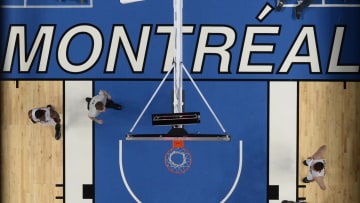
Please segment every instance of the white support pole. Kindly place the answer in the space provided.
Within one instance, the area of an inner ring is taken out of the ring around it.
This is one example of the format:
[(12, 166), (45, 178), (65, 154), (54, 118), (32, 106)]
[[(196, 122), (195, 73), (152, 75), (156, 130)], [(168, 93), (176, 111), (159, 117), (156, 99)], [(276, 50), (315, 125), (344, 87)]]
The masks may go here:
[(182, 35), (182, 13), (183, 1), (181, 0), (174, 0), (174, 29), (175, 35), (174, 52), (174, 63), (175, 63), (173, 72), (174, 78), (174, 83), (173, 104), (173, 113), (182, 113), (183, 111), (183, 94), (182, 96), (183, 89), (182, 80), (183, 82), (182, 73), (182, 66), (183, 60), (182, 56), (183, 52)]
[[(225, 140), (229, 141), (230, 139), (222, 125), (209, 105), (187, 70), (183, 64), (183, 30), (182, 32), (183, 23), (182, 13), (183, 7), (183, 0), (173, 0), (174, 24), (174, 31), (175, 35), (174, 40), (174, 56), (172, 69), (168, 71), (166, 75), (151, 98), (131, 129), (127, 136), (126, 140), (136, 140), (136, 138), (131, 137), (132, 132), (141, 118), (154, 97), (171, 71), (173, 71), (173, 113), (183, 113), (184, 109), (183, 107), (184, 103), (183, 98), (183, 69), (188, 76), (198, 92), (213, 115), (222, 130), (227, 136)], [(180, 125), (176, 125), (176, 128), (183, 128), (183, 124), (178, 124)], [(135, 0), (126, 0), (129, 1), (137, 1)], [(149, 140), (155, 140), (150, 138)], [(158, 138), (161, 140), (163, 138)]]

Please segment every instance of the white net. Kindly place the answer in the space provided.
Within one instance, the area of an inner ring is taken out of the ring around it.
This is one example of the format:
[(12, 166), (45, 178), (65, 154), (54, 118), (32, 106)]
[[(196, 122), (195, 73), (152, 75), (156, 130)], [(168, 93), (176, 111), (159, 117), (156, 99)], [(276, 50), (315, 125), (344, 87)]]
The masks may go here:
[(166, 152), (164, 160), (165, 164), (165, 165), (170, 172), (177, 174), (182, 174), (186, 172), (187, 172), (191, 165), (192, 161), (191, 155), (189, 151), (186, 148), (182, 147), (180, 148), (171, 148)]

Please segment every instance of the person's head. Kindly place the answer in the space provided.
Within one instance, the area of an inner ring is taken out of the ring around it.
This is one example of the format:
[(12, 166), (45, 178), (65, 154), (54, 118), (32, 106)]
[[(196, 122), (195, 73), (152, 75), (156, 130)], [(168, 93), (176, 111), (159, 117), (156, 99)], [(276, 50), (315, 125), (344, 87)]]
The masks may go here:
[(322, 162), (318, 162), (313, 165), (314, 170), (319, 171), (320, 171), (324, 168), (324, 164)]
[(106, 108), (105, 109), (105, 105), (101, 102), (97, 102), (95, 105), (96, 110), (103, 112), (104, 112)]
[(44, 120), (45, 118), (45, 111), (43, 110), (36, 110), (35, 113), (35, 117), (40, 120)]

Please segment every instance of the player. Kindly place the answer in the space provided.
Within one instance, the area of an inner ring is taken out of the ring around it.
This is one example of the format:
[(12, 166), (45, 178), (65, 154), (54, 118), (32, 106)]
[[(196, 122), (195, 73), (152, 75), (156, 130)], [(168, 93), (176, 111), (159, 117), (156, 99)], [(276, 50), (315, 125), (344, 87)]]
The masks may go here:
[(310, 157), (303, 161), (303, 165), (308, 166), (308, 176), (302, 179), (304, 183), (309, 183), (313, 181), (317, 182), (321, 189), (325, 191), (326, 187), (324, 181), (325, 171), (325, 167), (326, 163), (324, 158), (324, 154), (326, 150), (326, 145), (323, 145)]
[(281, 11), (282, 8), (286, 1), (287, 0), (277, 0), (278, 3), (277, 4), (276, 10), (279, 11)]
[(106, 107), (111, 108), (118, 110), (122, 110), (122, 106), (112, 101), (111, 96), (108, 92), (104, 90), (100, 90), (98, 95), (97, 95), (92, 98), (87, 97), (85, 100), (88, 102), (88, 111), (89, 109), (88, 117), (92, 120), (99, 124), (103, 124), (103, 120), (95, 118), (101, 113), (106, 111)]
[[(295, 15), (296, 19), (300, 19), (301, 14), (305, 8), (306, 9), (313, 1), (314, 0), (298, 0), (299, 4), (295, 7)], [(281, 11), (281, 10), (283, 6), (286, 2), (286, 0), (278, 0), (277, 6), (276, 9), (277, 11)]]
[(305, 8), (306, 9), (313, 1), (314, 0), (303, 0), (299, 5), (295, 7), (295, 15), (296, 19), (300, 19), (301, 14)]
[(58, 140), (61, 138), (60, 122), (61, 120), (59, 115), (51, 105), (47, 105), (47, 107), (34, 108), (28, 111), (28, 116), (31, 121), (35, 124), (36, 123), (43, 125), (50, 125), (55, 126), (55, 139)]

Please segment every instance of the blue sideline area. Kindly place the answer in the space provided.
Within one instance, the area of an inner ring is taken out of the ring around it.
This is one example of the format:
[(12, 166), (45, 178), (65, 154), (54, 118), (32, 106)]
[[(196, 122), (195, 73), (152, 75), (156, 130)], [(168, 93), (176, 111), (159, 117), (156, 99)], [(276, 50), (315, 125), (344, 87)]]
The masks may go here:
[[(164, 156), (166, 152), (172, 145), (171, 141), (126, 141), (125, 137), (135, 122), (159, 83), (158, 81), (96, 81), (94, 93), (105, 88), (112, 96), (113, 100), (119, 102), (124, 108), (120, 111), (109, 109), (99, 117), (104, 120), (104, 125), (95, 125), (95, 202), (133, 202), (133, 199), (127, 190), (120, 174), (119, 163), (119, 140), (123, 140), (123, 169), (129, 186), (135, 195), (143, 202), (167, 202), (178, 203), (220, 202), (230, 190), (235, 180), (238, 171), (239, 161), (239, 140), (243, 141), (243, 164), (240, 180), (234, 191), (227, 202), (265, 202), (267, 198), (267, 138), (267, 82), (235, 82), (231, 83), (208, 81), (201, 81), (197, 83), (204, 96), (229, 134), (232, 138), (231, 142), (197, 142), (185, 141), (185, 147), (192, 153), (192, 167), (184, 174), (176, 175), (167, 170), (164, 164)], [(215, 120), (195, 89), (191, 82), (184, 82), (185, 98), (185, 111), (199, 111), (201, 115), (201, 123), (185, 127), (189, 133), (222, 133)], [(139, 123), (135, 128), (133, 133), (166, 133), (170, 128), (166, 126), (151, 126), (151, 114), (160, 113), (168, 113), (172, 111), (171, 100), (172, 82), (166, 82), (160, 90)]]

